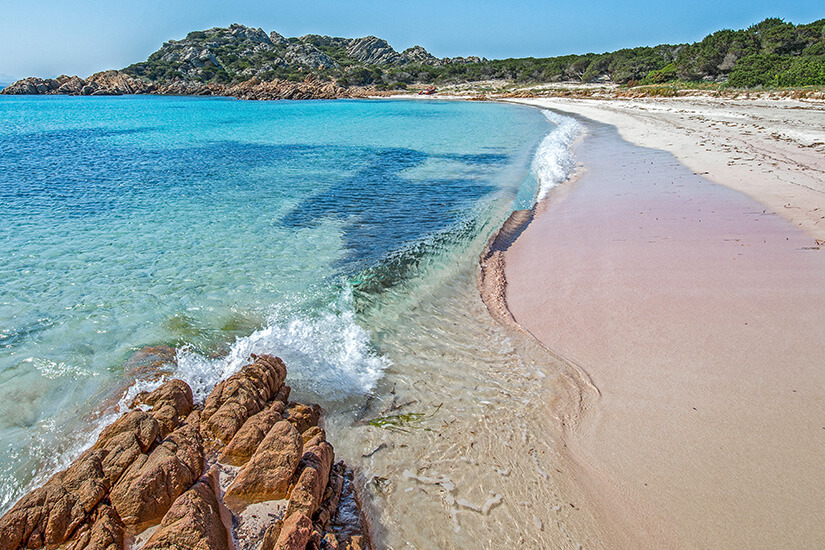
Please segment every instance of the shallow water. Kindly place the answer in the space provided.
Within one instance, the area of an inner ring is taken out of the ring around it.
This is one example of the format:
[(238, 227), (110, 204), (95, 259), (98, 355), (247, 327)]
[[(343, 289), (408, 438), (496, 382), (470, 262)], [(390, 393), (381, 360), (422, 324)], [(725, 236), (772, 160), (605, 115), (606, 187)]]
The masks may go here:
[(575, 372), (528, 337), (500, 326), (487, 312), (476, 289), (479, 255), (487, 241), (514, 209), (528, 208), (572, 170), (571, 144), (578, 130), (565, 119), (520, 106), (483, 103), (386, 101), (241, 102), (229, 99), (156, 97), (70, 98), (0, 97), (0, 511), (79, 453), (132, 393), (161, 383), (133, 369), (128, 357), (145, 346), (163, 344), (178, 348), (174, 375), (187, 380), (201, 400), (217, 381), (238, 370), (252, 353), (272, 353), (285, 359), (296, 397), (323, 403), (336, 453), (358, 469), (380, 547), (543, 545), (574, 548), (588, 540), (586, 513), (571, 506), (565, 484), (549, 468), (566, 468), (560, 425), (576, 415), (583, 392)]
[[(0, 457), (0, 509), (6, 509), (32, 480), (43, 478), (81, 449), (100, 425), (98, 405), (133, 382), (123, 363), (133, 352), (147, 345), (170, 344), (179, 348), (179, 372), (202, 397), (216, 381), (237, 369), (251, 352), (271, 352), (285, 358), (292, 386), (333, 409), (365, 399), (397, 355), (397, 340), (385, 331), (387, 302), (412, 291), (405, 280), (426, 280), (429, 269), (469, 261), (478, 245), (510, 209), (535, 199), (538, 187), (531, 164), (538, 144), (554, 127), (536, 110), (515, 106), (477, 103), (388, 101), (244, 102), (220, 98), (133, 97), (103, 98), (3, 97), (0, 103)], [(436, 286), (451, 276), (432, 279)]]

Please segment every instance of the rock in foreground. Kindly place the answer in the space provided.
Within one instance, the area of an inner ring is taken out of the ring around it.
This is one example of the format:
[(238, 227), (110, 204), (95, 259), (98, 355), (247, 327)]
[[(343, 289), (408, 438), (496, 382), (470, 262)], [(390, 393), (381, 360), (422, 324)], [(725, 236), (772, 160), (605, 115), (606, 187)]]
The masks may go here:
[(69, 467), (21, 499), (0, 520), (0, 550), (50, 548), (115, 550), (147, 548), (235, 549), (371, 548), (363, 516), (343, 529), (334, 520), (344, 492), (357, 503), (351, 489), (352, 475), (343, 463), (334, 464), (334, 452), (320, 426), (319, 407), (286, 402), (290, 388), (284, 385), (286, 370), (280, 359), (269, 356), (252, 357), (255, 361), (216, 387), (202, 408), (192, 403), (192, 391), (182, 380), (170, 380), (153, 392), (139, 395), (132, 405), (143, 409), (127, 412), (102, 432), (96, 443)]

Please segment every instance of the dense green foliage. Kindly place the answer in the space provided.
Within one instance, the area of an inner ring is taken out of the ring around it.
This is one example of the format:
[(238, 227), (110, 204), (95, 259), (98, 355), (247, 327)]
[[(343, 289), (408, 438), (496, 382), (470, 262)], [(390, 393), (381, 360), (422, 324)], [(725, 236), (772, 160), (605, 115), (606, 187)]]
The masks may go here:
[(633, 48), (598, 54), (593, 53), (545, 58), (529, 58), (494, 60), (459, 59), (448, 60), (404, 58), (383, 42), (390, 55), (379, 63), (359, 62), (359, 50), (352, 45), (354, 40), (315, 35), (285, 39), (273, 33), (272, 41), (262, 31), (235, 25), (229, 28), (192, 32), (182, 41), (168, 43), (145, 62), (127, 67), (127, 72), (155, 82), (187, 81), (226, 83), (241, 82), (254, 76), (263, 79), (303, 80), (309, 74), (323, 80), (334, 80), (345, 86), (375, 86), (388, 89), (404, 88), (413, 84), (441, 85), (486, 80), (505, 80), (520, 84), (544, 83), (564, 81), (657, 84), (672, 82), (714, 82), (736, 87), (789, 87), (825, 85), (825, 19), (798, 26), (772, 17), (743, 30), (720, 30), (693, 44)]
[(692, 81), (704, 79), (721, 80), (727, 79), (728, 85), (736, 87), (825, 85), (825, 74), (823, 70), (823, 56), (825, 52), (825, 19), (803, 25), (796, 25), (774, 18), (765, 20), (745, 30), (722, 30), (708, 36), (700, 42), (686, 46), (680, 53), (676, 61), (674, 74), (668, 78)]

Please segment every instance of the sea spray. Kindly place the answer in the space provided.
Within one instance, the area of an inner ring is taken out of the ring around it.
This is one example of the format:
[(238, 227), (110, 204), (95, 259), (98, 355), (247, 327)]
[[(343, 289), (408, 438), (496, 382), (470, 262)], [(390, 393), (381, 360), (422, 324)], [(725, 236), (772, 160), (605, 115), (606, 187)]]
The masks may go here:
[(570, 177), (575, 167), (575, 159), (571, 147), (582, 134), (584, 127), (573, 118), (560, 115), (548, 110), (542, 110), (545, 116), (555, 127), (542, 141), (538, 147), (533, 164), (532, 169), (538, 182), (538, 190), (536, 200), (540, 201), (546, 197), (550, 190)]
[(197, 403), (202, 401), (219, 381), (233, 374), (246, 364), (252, 354), (270, 354), (279, 356), (289, 365), (291, 382), (305, 392), (309, 392), (332, 402), (354, 395), (361, 395), (370, 392), (388, 364), (387, 360), (371, 350), (368, 332), (357, 324), (353, 307), (352, 289), (345, 287), (334, 302), (311, 313), (296, 313), (294, 307), (277, 309), (268, 319), (267, 325), (247, 336), (236, 339), (227, 356), (220, 358), (208, 358), (185, 346), (178, 351), (178, 368), (175, 375), (191, 385)]

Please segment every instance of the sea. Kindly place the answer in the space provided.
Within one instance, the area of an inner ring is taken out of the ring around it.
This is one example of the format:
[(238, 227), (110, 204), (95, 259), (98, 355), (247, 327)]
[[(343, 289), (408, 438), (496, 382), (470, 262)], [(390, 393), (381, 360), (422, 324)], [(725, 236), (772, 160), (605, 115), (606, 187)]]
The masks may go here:
[[(0, 513), (81, 453), (135, 392), (159, 385), (166, 376), (184, 378), (201, 401), (218, 381), (237, 371), (253, 353), (272, 353), (284, 359), (293, 391), (335, 413), (342, 427), (369, 408), (370, 400), (396, 391), (385, 382), (389, 371), (404, 373), (406, 356), (479, 358), (494, 365), (499, 354), (512, 354), (506, 336), (462, 329), (463, 307), (483, 311), (474, 283), (483, 246), (514, 210), (527, 209), (569, 175), (574, 163), (569, 148), (578, 131), (575, 122), (546, 111), (514, 104), (430, 100), (241, 101), (229, 98), (127, 96), (117, 97), (66, 97), (0, 96)], [(150, 346), (172, 346), (178, 359), (159, 375), (133, 368), (130, 358)], [(429, 361), (423, 376), (438, 376), (439, 361)]]

